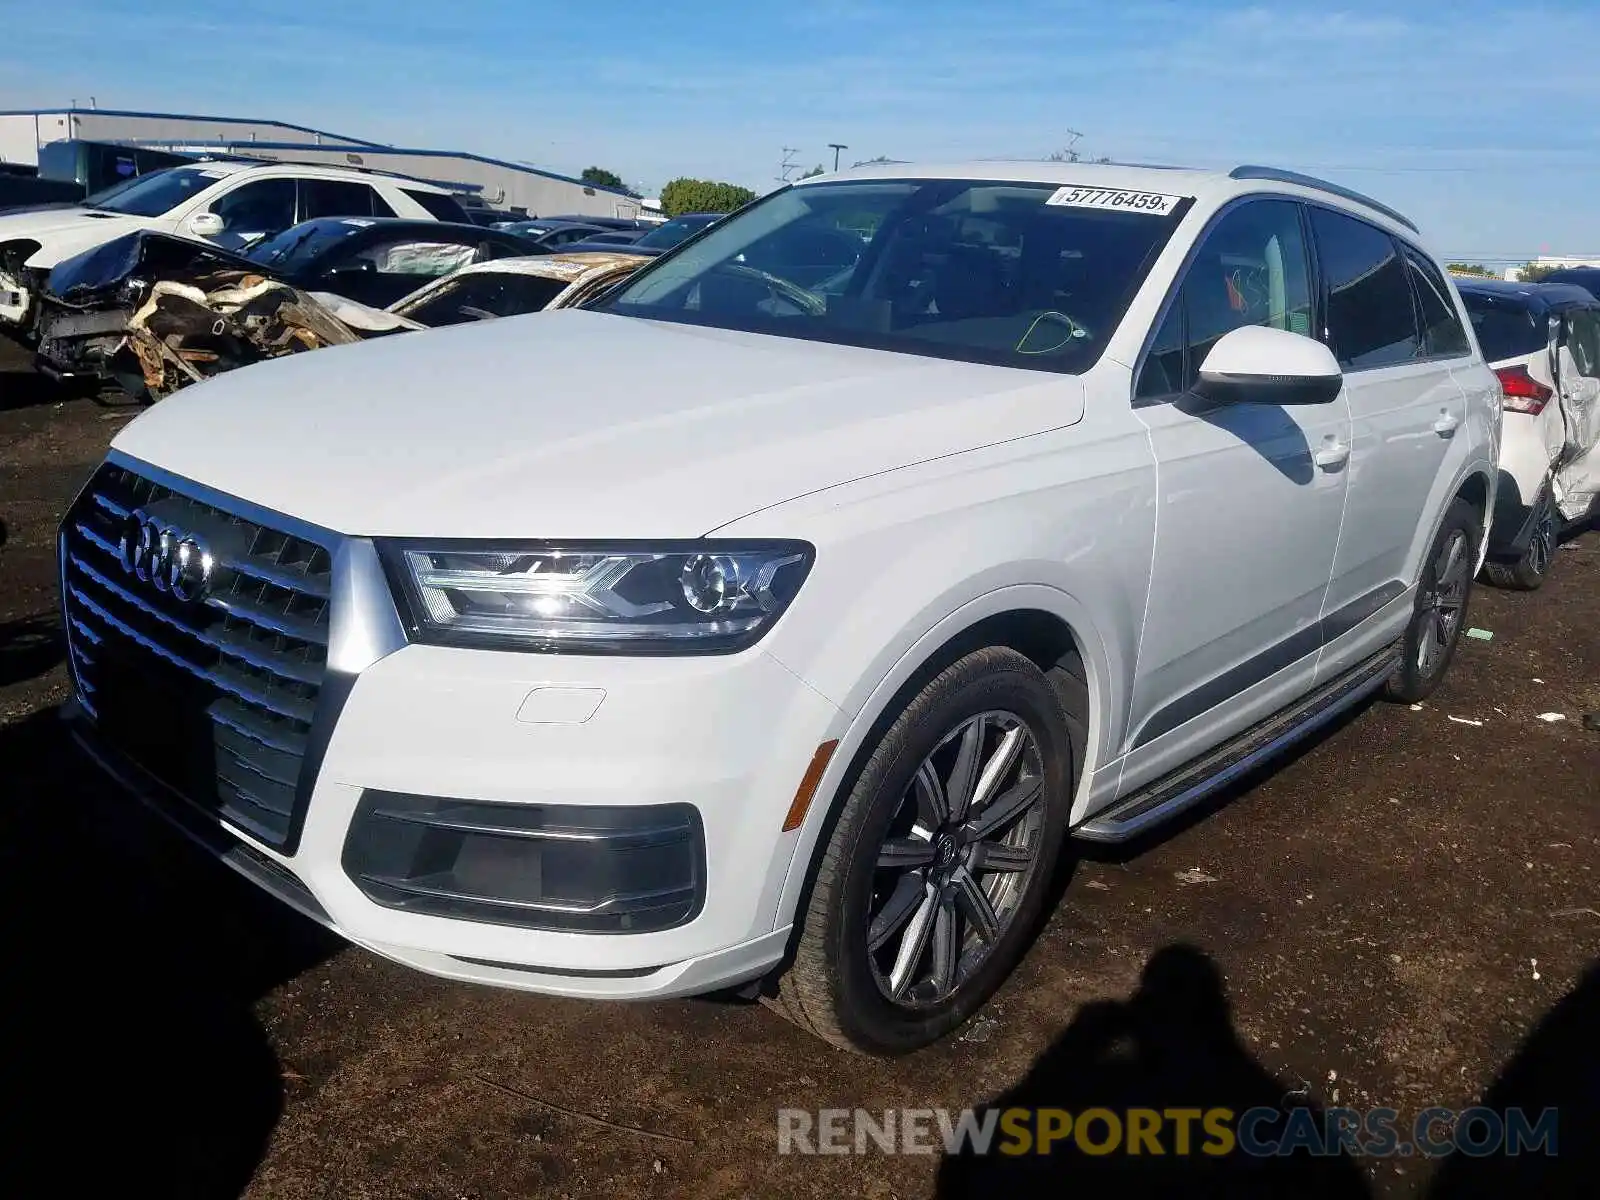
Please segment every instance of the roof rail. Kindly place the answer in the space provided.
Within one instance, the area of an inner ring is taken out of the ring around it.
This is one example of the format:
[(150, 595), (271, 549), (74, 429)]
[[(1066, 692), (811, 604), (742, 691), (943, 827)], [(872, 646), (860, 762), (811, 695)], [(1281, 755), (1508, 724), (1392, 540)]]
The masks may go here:
[(1370, 208), (1388, 217), (1416, 233), (1420, 233), (1417, 226), (1408, 218), (1391, 207), (1352, 189), (1312, 176), (1284, 169), (1255, 165), (1240, 165), (1229, 172), (1229, 177), (1238, 180), (1264, 180), (1297, 185), (1329, 193)]

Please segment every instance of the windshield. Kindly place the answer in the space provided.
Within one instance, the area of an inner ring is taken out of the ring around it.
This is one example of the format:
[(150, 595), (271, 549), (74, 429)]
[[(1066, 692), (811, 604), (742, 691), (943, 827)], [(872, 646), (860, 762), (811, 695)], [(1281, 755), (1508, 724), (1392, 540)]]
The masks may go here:
[(126, 180), (88, 197), (84, 202), (86, 207), (106, 211), (144, 217), (161, 216), (184, 203), (224, 178), (226, 173), (212, 169), (196, 167), (174, 167)]
[[(612, 313), (1075, 374), (1095, 363), (1138, 286), (1186, 207), (1176, 198), (1029, 183), (952, 180), (872, 180), (798, 186), (778, 192), (712, 227), (700, 239), (645, 268), (597, 306)], [(1127, 205), (1095, 207), (1107, 195)]]
[(1542, 352), (1547, 349), (1549, 334), (1546, 320), (1512, 298), (1494, 297), (1471, 291), (1463, 291), (1462, 296), (1486, 361), (1492, 363)]
[(713, 215), (701, 215), (676, 218), (666, 222), (637, 239), (636, 244), (645, 248), (664, 250), (673, 248), (701, 229), (715, 221), (717, 217)]
[(356, 218), (335, 218), (308, 221), (292, 227), (251, 247), (245, 254), (251, 260), (284, 273), (295, 273), (345, 239), (372, 225), (372, 221)]

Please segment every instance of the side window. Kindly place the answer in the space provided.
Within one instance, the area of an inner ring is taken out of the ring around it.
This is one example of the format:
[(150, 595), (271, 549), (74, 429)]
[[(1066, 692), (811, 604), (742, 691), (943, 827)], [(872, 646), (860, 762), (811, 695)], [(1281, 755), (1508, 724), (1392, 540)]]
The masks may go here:
[(1344, 369), (1368, 369), (1410, 362), (1419, 355), (1419, 339), (1407, 271), (1390, 235), (1366, 223), (1323, 208), (1312, 207), (1311, 215), (1327, 296), (1327, 341)]
[(1592, 378), (1600, 378), (1600, 310), (1590, 309), (1574, 309), (1568, 313), (1568, 345), (1580, 375)]
[(1470, 353), (1470, 344), (1447, 284), (1433, 263), (1413, 247), (1405, 245), (1405, 256), (1417, 302), (1422, 338), (1422, 353), (1428, 357), (1459, 356)]
[(301, 220), (323, 217), (373, 216), (374, 191), (366, 184), (341, 180), (303, 179), (299, 181), (301, 205)]
[(1183, 308), (1181, 297), (1172, 305), (1153, 339), (1134, 392), (1137, 399), (1152, 399), (1175, 394), (1186, 390)]
[(476, 261), (477, 247), (473, 245), (407, 239), (368, 246), (347, 260), (353, 265), (364, 264), (381, 274), (412, 276), (421, 281), (442, 276)]
[(468, 220), (467, 214), (458, 201), (451, 196), (439, 193), (427, 192), (408, 189), (401, 189), (405, 196), (414, 201), (437, 220), (464, 223)]
[(1176, 300), (1153, 342), (1134, 392), (1140, 399), (1189, 390), (1194, 384), (1205, 356), (1223, 335), (1243, 326), (1266, 326), (1310, 336), (1312, 325), (1312, 305), (1305, 244), (1298, 205), (1290, 201), (1262, 200), (1244, 204), (1224, 216), (1204, 237), (1187, 268)]
[(258, 235), (280, 232), (294, 223), (296, 183), (293, 179), (280, 178), (255, 181), (229, 191), (211, 204), (210, 211), (224, 218), (226, 231), (232, 234)]

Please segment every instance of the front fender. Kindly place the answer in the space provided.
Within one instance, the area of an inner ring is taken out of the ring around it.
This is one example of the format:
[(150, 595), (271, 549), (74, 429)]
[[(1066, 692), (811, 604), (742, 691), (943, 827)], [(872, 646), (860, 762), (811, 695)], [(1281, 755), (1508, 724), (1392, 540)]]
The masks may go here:
[[(1069, 820), (1076, 824), (1091, 809), (1090, 790), (1098, 769), (1104, 765), (1107, 748), (1118, 743), (1121, 726), (1110, 714), (1126, 714), (1132, 663), (1099, 635), (1089, 611), (1079, 598), (1054, 586), (1016, 583), (979, 594), (915, 634), (910, 628), (892, 640), (861, 675), (860, 686), (850, 694), (829, 737), (839, 741), (815, 792), (816, 799), (796, 835), (778, 906), (775, 929), (793, 922), (819, 841), (843, 797), (842, 791), (860, 755), (906, 684), (949, 643), (988, 618), (1021, 611), (1041, 611), (1061, 619), (1070, 629), (1083, 658), (1090, 696), (1086, 751)], [(788, 663), (783, 664), (796, 674), (806, 677)]]

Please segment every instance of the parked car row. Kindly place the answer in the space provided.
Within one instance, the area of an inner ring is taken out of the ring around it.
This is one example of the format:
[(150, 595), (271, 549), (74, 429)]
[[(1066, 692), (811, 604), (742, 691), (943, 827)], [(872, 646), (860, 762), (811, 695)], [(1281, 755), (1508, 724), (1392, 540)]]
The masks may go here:
[[(838, 1047), (887, 1056), (929, 1045), (969, 1020), (1018, 965), (1053, 901), (1067, 840), (1125, 843), (1165, 824), (1373, 695), (1414, 703), (1438, 688), (1462, 638), (1474, 578), (1492, 550), (1516, 552), (1521, 508), (1580, 497), (1597, 451), (1583, 449), (1589, 298), (1546, 294), (1530, 325), (1546, 341), (1498, 340), (1496, 304), (1469, 301), (1408, 218), (1374, 199), (1307, 175), (1249, 165), (1223, 172), (990, 161), (932, 169), (892, 163), (799, 181), (685, 237), (580, 305), (513, 322), (475, 319), (507, 304), (495, 262), (475, 263), (408, 301), (448, 328), (260, 364), (182, 391), (128, 424), (65, 517), (59, 543), (74, 736), (106, 770), (268, 893), (375, 952), (449, 978), (593, 999), (664, 997), (738, 987)], [(1512, 418), (1557, 419), (1549, 491), (1518, 461)], [(1531, 413), (1518, 368), (1552, 394)]]
[(430, 326), (530, 312), (581, 301), (595, 288), (616, 280), (646, 259), (620, 254), (545, 255), (511, 232), (449, 222), (370, 218), (321, 218), (303, 222), (237, 255), (197, 241), (154, 232), (130, 233), (55, 266), (39, 296), (37, 364), (57, 379), (89, 378), (116, 383), (134, 399), (153, 400), (217, 374), (269, 358)]

